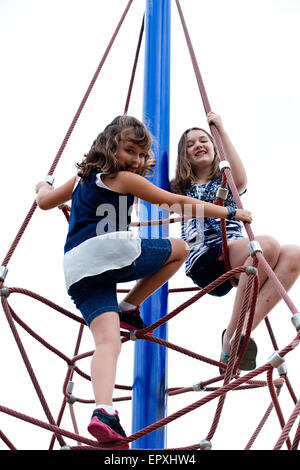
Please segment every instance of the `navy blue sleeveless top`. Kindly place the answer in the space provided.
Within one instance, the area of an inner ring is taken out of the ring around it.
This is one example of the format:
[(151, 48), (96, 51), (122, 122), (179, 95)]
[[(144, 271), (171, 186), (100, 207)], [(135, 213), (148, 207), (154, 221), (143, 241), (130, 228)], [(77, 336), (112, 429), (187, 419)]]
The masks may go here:
[(66, 253), (86, 240), (96, 236), (112, 232), (127, 231), (131, 222), (131, 213), (135, 197), (131, 194), (124, 195), (113, 191), (108, 188), (97, 186), (96, 180), (97, 178), (97, 171), (93, 171), (89, 181), (83, 183), (79, 182), (73, 191), (71, 211), (69, 223), (69, 228), (64, 249), (64, 253)]

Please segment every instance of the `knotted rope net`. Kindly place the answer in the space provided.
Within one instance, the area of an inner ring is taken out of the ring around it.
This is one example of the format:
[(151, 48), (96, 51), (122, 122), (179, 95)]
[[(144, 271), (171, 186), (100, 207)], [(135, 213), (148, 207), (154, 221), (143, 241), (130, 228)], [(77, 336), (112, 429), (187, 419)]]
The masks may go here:
[[(217, 374), (192, 386), (170, 388), (167, 393), (172, 397), (194, 391), (206, 393), (204, 397), (120, 441), (103, 446), (96, 441), (80, 434), (75, 412), (75, 405), (93, 403), (93, 400), (73, 395), (73, 381), (76, 374), (90, 383), (91, 378), (80, 365), (81, 361), (91, 356), (93, 351), (81, 352), (83, 334), (86, 327), (84, 320), (79, 316), (48, 299), (30, 290), (17, 287), (8, 287), (5, 283), (8, 270), (7, 266), (36, 209), (36, 203), (34, 202), (1, 265), (0, 278), (0, 292), (3, 311), (37, 396), (45, 414), (45, 421), (33, 417), (0, 404), (0, 411), (17, 419), (49, 431), (50, 435), (49, 450), (53, 449), (56, 442), (63, 449), (86, 450), (117, 449), (125, 442), (132, 442), (174, 421), (216, 399), (217, 407), (211, 423), (201, 441), (177, 448), (186, 450), (211, 449), (213, 438), (217, 430), (228, 394), (232, 392), (262, 388), (267, 388), (271, 401), (244, 449), (250, 449), (274, 409), (280, 425), (281, 431), (274, 445), (274, 450), (280, 450), (284, 444), (290, 450), (298, 449), (300, 434), (300, 423), (296, 424), (300, 411), (300, 402), (294, 391), (285, 366), (285, 357), (299, 346), (300, 334), (300, 316), (295, 305), (255, 244), (252, 254), (253, 264), (249, 267), (241, 266), (231, 270), (228, 260), (225, 223), (222, 227), (223, 251), (227, 267), (226, 273), (204, 288), (190, 287), (169, 289), (169, 294), (193, 292), (192, 296), (162, 318), (143, 330), (132, 333), (121, 331), (123, 345), (132, 340), (149, 341), (185, 356), (209, 365)], [(158, 327), (184, 312), (189, 307), (199, 302), (201, 298), (225, 281), (234, 279), (238, 275), (244, 273), (248, 274), (248, 281), (228, 365), (157, 337), (154, 332)], [(284, 348), (279, 349), (268, 318), (265, 321), (274, 350), (269, 360), (251, 372), (242, 375), (238, 367), (248, 345), (259, 287), (256, 267), (262, 266), (290, 311), (296, 334)], [(10, 300), (16, 295), (28, 297), (65, 317), (70, 323), (79, 325), (73, 355), (67, 355), (47, 341), (29, 326), (14, 310)], [(30, 360), (17, 327), (20, 327), (51, 354), (65, 363), (66, 373), (62, 389), (62, 398), (58, 416), (54, 417)], [(53, 175), (60, 158), (93, 87), (133, 0), (129, 0), (110, 42), (61, 145), (48, 174)], [(176, 1), (193, 64), (206, 113), (211, 110), (179, 2)], [(225, 164), (222, 175), (222, 189), (229, 185), (238, 207), (243, 208), (229, 168)], [(284, 417), (279, 398), (283, 385), (287, 388), (293, 406), (293, 410), (289, 417)], [(124, 112), (127, 113), (144, 26), (143, 20), (139, 37), (129, 89)], [(128, 396), (114, 397), (114, 402), (131, 400), (132, 386), (116, 384), (114, 389), (128, 392)], [(216, 142), (222, 161), (227, 161), (217, 129), (212, 125), (211, 130)], [(0, 437), (9, 449), (16, 449), (13, 439), (5, 429), (0, 429)], [(67, 406), (70, 410), (73, 428), (72, 432), (65, 429), (61, 425)], [(134, 225), (173, 223), (183, 221), (182, 216), (167, 220), (140, 222)], [(238, 350), (247, 312), (249, 312), (247, 322), (245, 339), (240, 352)], [(255, 242), (255, 238), (249, 225), (244, 225), (250, 241)], [(61, 209), (68, 221), (70, 208), (65, 204)], [(274, 367), (279, 371), (279, 378), (273, 379)], [(223, 204), (224, 200), (216, 199), (215, 204)], [(225, 373), (220, 374), (219, 368), (223, 369)], [(257, 380), (262, 374), (264, 379)], [(119, 289), (120, 294), (126, 291)]]

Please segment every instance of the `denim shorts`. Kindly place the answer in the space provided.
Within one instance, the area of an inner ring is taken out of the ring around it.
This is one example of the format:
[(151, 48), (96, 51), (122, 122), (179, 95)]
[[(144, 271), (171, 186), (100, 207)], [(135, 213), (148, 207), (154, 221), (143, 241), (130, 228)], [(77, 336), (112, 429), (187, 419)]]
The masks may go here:
[(121, 311), (118, 305), (117, 294), (117, 283), (128, 282), (144, 278), (159, 271), (169, 258), (172, 250), (171, 241), (166, 238), (159, 238), (155, 239), (141, 239), (141, 254), (131, 265), (118, 269), (110, 270), (94, 276), (85, 277), (71, 286), (68, 291), (68, 293), (83, 317), (88, 326), (98, 316), (103, 313), (110, 311), (120, 312)]
[[(202, 288), (206, 287), (209, 284), (214, 281), (227, 272), (225, 264), (223, 260), (216, 259), (222, 254), (222, 244), (217, 244), (214, 246), (210, 247), (208, 251), (203, 254), (193, 265), (188, 275), (189, 275), (195, 284)], [(209, 292), (210, 295), (217, 296), (223, 296), (227, 294), (233, 287), (229, 279), (214, 289)]]

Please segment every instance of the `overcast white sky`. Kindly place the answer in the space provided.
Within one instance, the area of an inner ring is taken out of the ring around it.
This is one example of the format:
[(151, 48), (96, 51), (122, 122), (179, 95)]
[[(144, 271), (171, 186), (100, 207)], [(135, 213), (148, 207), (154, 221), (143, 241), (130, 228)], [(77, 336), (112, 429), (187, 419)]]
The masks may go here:
[[(181, 3), (212, 109), (221, 115), (225, 126), (246, 166), (250, 186), (242, 204), (255, 215), (252, 227), (255, 234), (272, 234), (282, 243), (300, 243), (298, 197), (300, 157), (299, 142), (300, 73), (299, 62), (299, 38), (300, 4), (298, 0), (182, 0)], [(34, 186), (46, 175), (125, 7), (128, 0), (0, 0), (1, 73), (0, 78), (1, 171), (0, 176), (1, 222), (0, 240), (1, 262), (35, 198)], [(133, 59), (145, 4), (144, 0), (135, 0), (55, 173), (57, 186), (74, 174), (74, 165), (89, 148), (96, 135), (114, 116), (123, 112)], [(74, 308), (65, 291), (62, 269), (62, 252), (67, 226), (63, 215), (57, 210), (44, 212), (37, 210), (11, 260), (6, 285), (27, 288), (74, 312)], [(172, 10), (170, 179), (174, 174), (177, 142), (183, 130), (194, 125), (207, 126), (203, 108), (175, 4), (171, 1)], [(169, 323), (169, 341), (218, 360), (220, 352), (220, 336), (230, 317), (235, 291), (221, 299), (205, 298)], [(265, 388), (249, 392), (239, 391), (228, 396), (220, 424), (212, 443), (214, 449), (243, 449), (270, 402), (269, 391)], [(46, 421), (3, 314), (0, 318), (0, 346), (2, 383), (0, 404)], [(9, 299), (17, 314), (50, 343), (72, 358), (78, 326), (33, 300), (15, 295)], [(21, 336), (55, 418), (62, 400), (61, 390), (67, 366), (21, 331)], [(216, 405), (216, 400), (168, 426), (168, 448), (194, 444), (204, 438), (210, 428)], [(46, 449), (50, 440), (48, 432), (3, 414), (0, 426), (18, 449)], [(215, 368), (169, 352), (169, 386), (188, 386), (216, 375)], [(280, 347), (286, 346), (296, 336), (287, 307), (282, 302), (269, 317)], [(121, 355), (117, 383), (130, 385), (132, 381), (133, 344), (126, 344)], [(281, 433), (278, 420), (274, 413), (254, 448), (272, 449)], [(141, 118), (143, 85), (143, 47), (129, 113)], [(264, 323), (254, 333), (259, 348), (258, 365), (264, 364), (273, 351)], [(299, 348), (288, 356), (287, 365), (290, 379), (295, 391), (299, 395)], [(168, 415), (202, 397), (194, 392), (169, 398)], [(86, 427), (92, 406), (77, 404), (80, 433), (88, 437)], [(91, 399), (91, 386), (76, 376), (74, 395)], [(126, 432), (130, 435), (130, 402), (120, 403), (118, 407)], [(191, 286), (182, 269), (169, 283), (170, 287)], [(285, 388), (282, 393), (283, 414), (288, 418), (294, 406)], [(191, 295), (172, 294), (169, 300), (171, 310)], [(299, 281), (289, 293), (296, 306), (300, 304)], [(88, 331), (81, 352), (94, 349)], [(61, 427), (71, 430), (68, 414)], [(179, 234), (178, 228), (172, 227), (171, 234)], [(83, 367), (88, 372), (89, 360)], [(7, 447), (0, 441), (1, 450)]]

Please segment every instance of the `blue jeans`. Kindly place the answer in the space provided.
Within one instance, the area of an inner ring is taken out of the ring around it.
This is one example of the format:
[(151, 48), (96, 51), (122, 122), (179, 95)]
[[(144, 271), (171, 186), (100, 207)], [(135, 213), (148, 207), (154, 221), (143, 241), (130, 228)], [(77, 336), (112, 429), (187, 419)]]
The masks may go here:
[(110, 270), (94, 276), (85, 277), (71, 286), (68, 291), (68, 293), (77, 307), (80, 311), (88, 326), (90, 325), (91, 321), (101, 314), (110, 311), (120, 312), (117, 297), (117, 283), (128, 282), (144, 278), (159, 271), (169, 258), (172, 250), (170, 239), (162, 238), (156, 239), (141, 239), (141, 254), (131, 265), (118, 269)]

